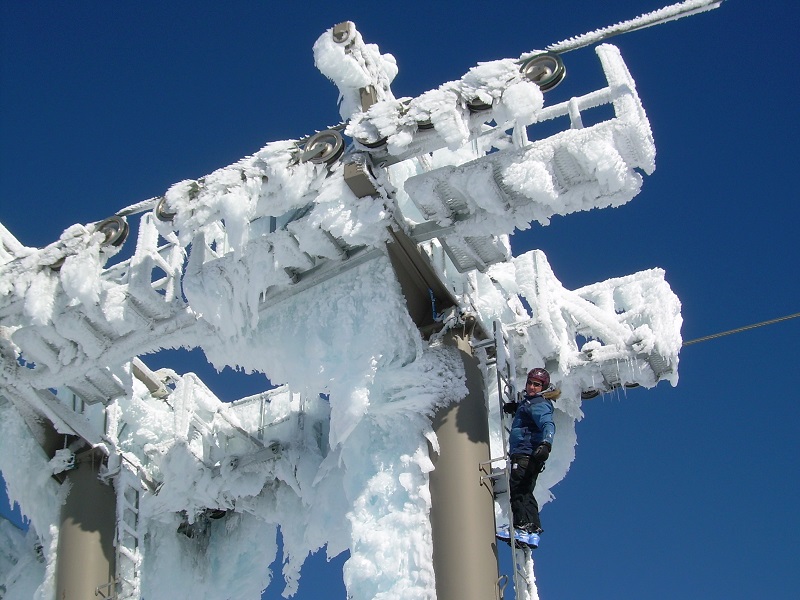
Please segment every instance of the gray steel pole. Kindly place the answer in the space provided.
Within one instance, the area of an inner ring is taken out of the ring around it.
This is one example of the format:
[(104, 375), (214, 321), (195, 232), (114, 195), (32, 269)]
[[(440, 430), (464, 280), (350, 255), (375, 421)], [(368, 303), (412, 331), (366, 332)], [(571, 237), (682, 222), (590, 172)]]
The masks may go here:
[(77, 468), (68, 472), (65, 479), (71, 484), (70, 491), (62, 510), (57, 553), (56, 584), (56, 600), (82, 600), (100, 597), (95, 593), (98, 588), (108, 597), (112, 596), (113, 587), (108, 586), (114, 580), (115, 564), (113, 541), (116, 522), (116, 502), (113, 488), (100, 482), (97, 477), (102, 458), (100, 454), (91, 450), (76, 458)]
[(430, 474), (430, 488), (432, 500), (431, 519), (433, 539), (433, 562), (438, 600), (489, 600), (498, 598), (497, 584), (498, 578), (497, 546), (495, 536), (494, 501), (490, 483), (481, 481), (480, 465), (490, 459), (488, 416), (484, 384), (477, 360), (472, 354), (468, 333), (455, 330), (445, 333), (444, 342), (459, 349), (465, 368), (468, 393), (464, 399), (440, 410), (434, 416), (433, 425), (440, 447), (438, 454), (431, 452), (431, 457), (436, 469)]

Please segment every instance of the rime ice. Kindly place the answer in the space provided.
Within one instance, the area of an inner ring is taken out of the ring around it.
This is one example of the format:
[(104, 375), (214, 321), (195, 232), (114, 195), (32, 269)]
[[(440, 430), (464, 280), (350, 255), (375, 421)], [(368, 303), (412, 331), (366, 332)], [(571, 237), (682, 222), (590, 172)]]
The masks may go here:
[[(277, 531), (283, 538), (285, 596), (301, 586), (300, 569), (308, 553), (325, 547), (330, 557), (349, 550), (343, 576), (350, 598), (435, 599), (428, 479), (437, 445), (429, 416), (466, 395), (462, 363), (435, 335), (421, 336), (385, 248), (394, 234), (408, 236), (426, 256), (457, 305), (438, 316), (442, 327), (458, 326), (468, 313), (489, 333), (497, 321), (507, 330), (517, 378), (531, 365), (546, 365), (563, 394), (556, 406), (558, 437), (535, 494), (544, 505), (572, 463), (582, 399), (626, 385), (676, 384), (681, 321), (680, 303), (657, 268), (572, 290), (563, 288), (541, 251), (511, 257), (508, 235), (561, 214), (622, 205), (641, 191), (642, 175), (655, 169), (653, 137), (633, 81), (615, 46), (596, 49), (609, 86), (549, 107), (540, 88), (521, 74), (518, 59), (480, 64), (461, 78), (414, 98), (395, 99), (389, 88), (397, 63), (350, 28), (338, 32), (350, 45), (344, 46), (326, 32), (314, 46), (315, 64), (339, 87), (349, 144), (341, 160), (316, 161), (327, 149), (305, 148), (302, 141), (278, 141), (201, 179), (176, 183), (140, 219), (133, 258), (109, 266), (116, 251), (97, 224), (74, 226), (45, 249), (26, 248), (1, 228), (0, 339), (4, 359), (0, 403), (0, 465), (12, 500), (21, 503), (43, 558), (30, 555), (30, 540), (1, 523), (0, 534), (9, 553), (0, 557), (0, 580), (14, 597), (52, 598), (60, 504), (68, 490), (50, 477), (69, 468), (69, 456), (47, 457), (31, 434), (34, 413), (48, 418), (59, 432), (77, 435), (109, 457), (101, 475), (119, 491), (135, 488), (140, 497), (136, 536), (126, 568), (137, 574), (125, 594), (152, 598), (169, 588), (172, 598), (220, 597), (257, 598), (275, 574), (266, 570), (278, 554)], [(201, 348), (212, 365), (265, 374), (276, 388), (229, 403), (222, 403), (195, 374), (151, 369), (137, 356), (178, 347)], [(494, 365), (477, 349), (487, 383), (493, 456), (503, 456)], [(527, 127), (550, 118), (570, 119), (563, 133), (530, 142)], [(346, 168), (357, 158), (370, 160), (371, 172), (362, 175), (375, 193), (358, 195)], [(583, 128), (580, 110), (612, 103), (614, 118)], [(537, 597), (531, 562), (530, 587), (517, 597)], [(32, 492), (32, 479), (53, 490), (45, 494)], [(497, 519), (507, 519), (504, 506), (496, 505)], [(375, 96), (363, 101), (369, 85)]]

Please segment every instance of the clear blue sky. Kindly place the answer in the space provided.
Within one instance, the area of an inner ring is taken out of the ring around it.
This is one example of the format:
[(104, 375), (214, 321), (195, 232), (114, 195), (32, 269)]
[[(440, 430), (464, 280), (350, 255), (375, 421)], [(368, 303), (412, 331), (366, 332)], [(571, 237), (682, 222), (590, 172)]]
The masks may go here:
[[(72, 2), (7, 0), (0, 5), (0, 221), (28, 246), (44, 246), (71, 224), (99, 221), (122, 207), (161, 194), (175, 181), (202, 176), (275, 140), (296, 138), (337, 123), (336, 90), (313, 66), (311, 45), (324, 30), (341, 20), (353, 20), (367, 40), (396, 56), (401, 71), (392, 87), (398, 96), (416, 95), (462, 75), (478, 61), (508, 57), (660, 7), (666, 0), (485, 2), (411, 2), (401, 3), (167, 2)], [(585, 418), (578, 426), (577, 459), (542, 514), (546, 532), (535, 562), (542, 599), (794, 598), (800, 585), (796, 558), (799, 496), (797, 439), (800, 405), (795, 377), (800, 318), (783, 323), (686, 347), (681, 354), (680, 385), (609, 395), (584, 403)], [(624, 207), (557, 218), (513, 238), (515, 253), (543, 248), (562, 283), (570, 288), (660, 265), (683, 304), (684, 341), (800, 311), (796, 229), (800, 216), (796, 186), (798, 122), (798, 3), (781, 0), (765, 3), (727, 0), (719, 10), (615, 39), (635, 79), (655, 135), (658, 167), (637, 198)], [(583, 93), (600, 86), (602, 75), (592, 49), (565, 54), (568, 76), (553, 96)], [(297, 600), (344, 597), (339, 561), (312, 576), (306, 568)], [(227, 400), (250, 392), (247, 382), (234, 378), (209, 382)], [(279, 598), (277, 585), (264, 597)]]

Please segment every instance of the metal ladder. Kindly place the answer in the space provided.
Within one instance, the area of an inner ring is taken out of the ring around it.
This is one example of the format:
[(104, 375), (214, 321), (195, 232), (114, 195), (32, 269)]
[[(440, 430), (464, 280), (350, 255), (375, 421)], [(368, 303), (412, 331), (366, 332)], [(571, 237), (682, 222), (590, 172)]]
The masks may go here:
[(115, 600), (138, 600), (140, 593), (141, 537), (139, 513), (141, 490), (141, 482), (135, 467), (122, 457), (119, 473), (115, 482), (117, 486), (117, 520), (116, 543), (116, 573)]
[[(510, 467), (508, 455), (508, 431), (503, 420), (503, 406), (505, 402), (513, 402), (517, 400), (515, 377), (516, 369), (513, 352), (510, 351), (508, 334), (500, 321), (493, 321), (493, 339), (478, 343), (474, 347), (484, 347), (493, 346), (495, 350), (495, 358), (487, 360), (489, 365), (494, 364), (496, 369), (500, 415), (500, 429), (504, 456), (493, 458), (486, 463), (482, 463), (481, 467), (488, 468), (489, 473), (482, 476), (482, 480), (490, 479), (493, 481), (500, 478), (504, 478), (507, 497), (507, 503), (506, 507), (509, 518), (509, 528), (511, 537), (513, 580), (515, 590), (523, 589), (530, 590), (530, 582), (525, 572), (521, 570), (518, 565), (519, 554), (513, 543), (514, 537), (513, 517), (510, 499)], [(498, 581), (499, 596), (502, 600), (506, 583), (501, 586), (501, 580), (507, 576), (502, 576)], [(502, 461), (504, 465), (501, 470), (494, 472), (492, 465)], [(531, 549), (525, 548), (518, 551), (526, 558)]]

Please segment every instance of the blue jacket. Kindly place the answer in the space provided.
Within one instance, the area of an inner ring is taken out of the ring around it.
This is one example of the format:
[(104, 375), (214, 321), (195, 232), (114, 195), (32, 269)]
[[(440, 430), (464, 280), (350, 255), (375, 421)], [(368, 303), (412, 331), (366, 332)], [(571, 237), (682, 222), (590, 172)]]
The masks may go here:
[(517, 409), (512, 423), (509, 441), (509, 453), (530, 455), (543, 441), (552, 444), (555, 433), (555, 426), (553, 420), (553, 406), (551, 402), (539, 394), (532, 396), (524, 396)]

